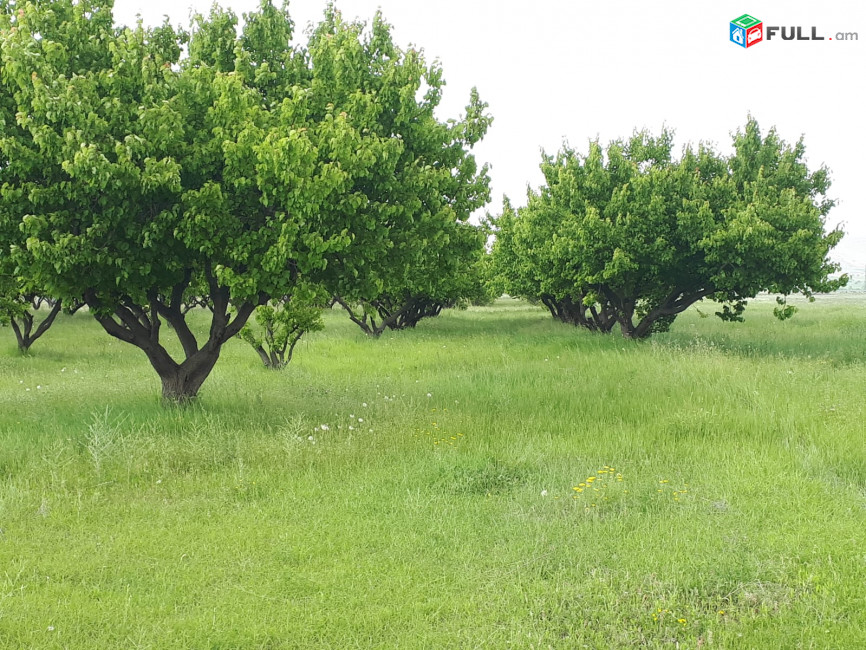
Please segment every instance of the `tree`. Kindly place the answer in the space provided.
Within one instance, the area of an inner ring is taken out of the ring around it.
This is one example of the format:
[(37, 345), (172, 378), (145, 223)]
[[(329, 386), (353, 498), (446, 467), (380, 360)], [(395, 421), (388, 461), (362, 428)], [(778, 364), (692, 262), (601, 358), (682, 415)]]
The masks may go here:
[(273, 369), (282, 369), (291, 362), (295, 346), (304, 334), (322, 330), (324, 326), (322, 315), (325, 301), (322, 295), (308, 289), (299, 291), (291, 296), (285, 296), (278, 300), (272, 300), (256, 309), (255, 318), (258, 328), (253, 328), (248, 321), (238, 336), (249, 344), (256, 351), (266, 368)]
[(380, 137), (399, 140), (402, 147), (393, 167), (379, 168), (376, 177), (363, 180), (355, 187), (369, 199), (367, 209), (379, 225), (355, 234), (355, 246), (378, 248), (380, 232), (387, 231), (387, 264), (369, 264), (361, 258), (353, 267), (347, 259), (334, 268), (334, 295), (356, 323), (369, 334), (377, 337), (386, 328), (413, 327), (421, 318), (436, 315), (445, 307), (462, 301), (477, 260), (483, 251), (484, 234), (468, 222), (470, 214), (489, 199), (489, 179), (486, 166), (479, 169), (471, 150), (485, 134), (492, 120), (474, 88), (462, 119), (442, 121), (435, 116), (445, 82), (439, 64), (427, 65), (422, 51), (398, 49), (391, 38), (389, 26), (378, 12), (367, 32), (361, 23), (346, 23), (333, 7), (315, 34), (310, 47), (312, 68), (319, 71), (321, 82), (337, 90), (335, 106), (363, 118), (364, 128)]
[[(64, 307), (63, 301), (47, 298), (43, 289), (22, 275), (11, 254), (12, 247), (24, 245), (24, 237), (15, 216), (21, 213), (27, 202), (20, 189), (14, 187), (16, 177), (27, 164), (21, 165), (22, 151), (13, 147), (0, 147), (0, 188), (10, 182), (14, 186), (5, 188), (0, 203), (0, 325), (9, 325), (14, 331), (19, 351), (25, 355), (30, 348), (51, 326)], [(25, 135), (16, 118), (17, 107), (12, 87), (6, 83), (6, 79), (0, 76), (0, 137), (6, 142), (13, 142)], [(9, 20), (13, 14), (21, 18), (25, 10), (6, 0), (1, 0), (0, 5), (0, 16)], [(72, 301), (68, 310), (71, 314), (81, 305), (80, 301)], [(39, 315), (43, 305), (49, 309), (40, 320)], [(0, 39), (0, 59), (3, 59), (3, 41)]]
[(379, 337), (386, 329), (397, 330), (415, 327), (421, 319), (438, 316), (444, 308), (464, 308), (472, 301), (484, 299), (485, 290), (484, 259), (484, 230), (471, 224), (455, 223), (447, 242), (441, 249), (419, 251), (416, 264), (406, 267), (398, 267), (390, 277), (391, 283), (374, 297), (360, 297), (354, 305), (339, 296), (334, 299), (361, 328), (368, 336)]
[(563, 240), (556, 235), (562, 216), (555, 210), (535, 212), (523, 210), (518, 214), (506, 197), (501, 215), (489, 220), (496, 233), (491, 259), (491, 281), (498, 291), (544, 305), (554, 318), (566, 323), (605, 333), (610, 332), (616, 322), (615, 313), (603, 298), (594, 294), (585, 287), (578, 284), (573, 273), (573, 260), (568, 252), (563, 251)]
[[(847, 278), (829, 279), (838, 268), (827, 256), (843, 235), (839, 229), (825, 232), (826, 217), (834, 202), (825, 196), (830, 185), (826, 167), (810, 172), (805, 164), (803, 139), (789, 147), (772, 129), (764, 136), (753, 118), (734, 137), (734, 154), (725, 158), (704, 145), (685, 148), (679, 161), (672, 158), (672, 134), (664, 130), (658, 138), (641, 131), (627, 141), (614, 141), (605, 150), (595, 141), (584, 156), (566, 146), (556, 157), (544, 156), (541, 167), (547, 184), (531, 194), (526, 207), (515, 211), (507, 203), (501, 216), (493, 220), (499, 234), (494, 249), (495, 266), (513, 294), (544, 302), (554, 316), (595, 330), (609, 331), (616, 323), (627, 338), (644, 338), (655, 332), (666, 331), (679, 313), (706, 297), (722, 303), (719, 318), (739, 321), (748, 299), (763, 291), (784, 294), (836, 290)], [(790, 316), (790, 310), (781, 309), (777, 314)]]
[[(15, 131), (4, 131), (0, 146), (8, 163), (2, 197), (17, 207), (3, 217), (24, 229), (25, 245), (12, 245), (11, 256), (33, 281), (57, 298), (82, 297), (106, 332), (141, 349), (161, 378), (163, 397), (179, 403), (193, 398), (218, 359), (222, 345), (240, 331), (255, 309), (275, 296), (289, 295), (298, 281), (330, 282), (349, 271), (361, 282), (368, 267), (381, 263), (389, 242), (389, 224), (382, 221), (382, 210), (371, 210), (365, 188), (382, 193), (376, 184), (391, 176), (404, 147), (399, 138), (367, 129), (368, 114), (384, 109), (374, 91), (358, 87), (339, 110), (344, 93), (331, 82), (327, 68), (309, 64), (319, 54), (290, 48), (292, 24), (287, 12), (268, 2), (247, 18), (243, 32), (236, 36), (234, 14), (215, 8), (208, 17), (196, 17), (189, 35), (170, 27), (114, 29), (109, 1), (28, 2), (2, 15), (2, 83), (14, 99)], [(349, 56), (359, 36), (353, 27), (334, 20), (331, 10), (328, 20), (334, 43), (328, 55), (336, 60)], [(212, 319), (207, 333), (196, 333), (187, 322), (183, 307), (192, 296), (205, 297)], [(161, 321), (169, 323), (184, 352), (176, 361), (162, 342)], [(182, 46), (189, 41), (189, 56), (181, 58)]]
[[(84, 303), (75, 303), (69, 308), (65, 309), (62, 301), (43, 297), (37, 293), (22, 290), (19, 284), (10, 282), (11, 286), (7, 284), (6, 278), (0, 278), (0, 326), (10, 325), (16, 337), (19, 353), (24, 354), (29, 353), (31, 347), (53, 324), (62, 310), (71, 314), (79, 309)], [(41, 319), (37, 318), (42, 311), (43, 306), (47, 308), (47, 313), (43, 313)]]

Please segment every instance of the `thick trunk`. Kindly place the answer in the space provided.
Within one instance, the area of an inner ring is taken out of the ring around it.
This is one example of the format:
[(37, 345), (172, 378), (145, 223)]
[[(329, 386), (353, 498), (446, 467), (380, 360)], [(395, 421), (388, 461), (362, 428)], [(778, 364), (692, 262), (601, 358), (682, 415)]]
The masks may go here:
[[(109, 315), (95, 292), (87, 292), (85, 299), (95, 318), (109, 334), (142, 350), (159, 376), (162, 383), (162, 396), (167, 403), (182, 404), (193, 400), (219, 358), (222, 345), (241, 330), (257, 306), (267, 301), (267, 295), (261, 294), (257, 302), (247, 302), (238, 306), (234, 318), (230, 318), (228, 289), (217, 285), (216, 279), (208, 268), (206, 275), (210, 285), (211, 314), (212, 318), (208, 338), (200, 349), (195, 336), (189, 327), (181, 310), (183, 292), (189, 281), (189, 275), (174, 288), (168, 302), (154, 293), (149, 295), (149, 305), (138, 305), (128, 298), (112, 305), (113, 315)], [(178, 338), (184, 351), (184, 361), (177, 363), (160, 343), (161, 316), (172, 325), (173, 332)]]
[(209, 340), (203, 347), (180, 363), (175, 361), (162, 345), (155, 341), (147, 341), (140, 345), (134, 342), (145, 354), (160, 378), (162, 386), (162, 396), (165, 403), (182, 405), (191, 402), (197, 395), (200, 388), (211, 372), (220, 355), (222, 342)]
[(635, 325), (634, 320), (637, 303), (635, 299), (628, 299), (620, 298), (608, 290), (604, 291), (614, 306), (616, 320), (620, 325), (621, 331), (624, 337), (630, 339), (645, 339), (655, 332), (666, 331), (677, 316), (692, 305), (715, 292), (713, 287), (708, 288), (687, 290), (675, 289), (659, 304), (651, 309)]
[(620, 325), (621, 333), (625, 339), (636, 339), (641, 337), (636, 334), (636, 330), (632, 323), (623, 319), (620, 319)]
[(181, 364), (177, 364), (172, 361), (170, 365), (152, 358), (148, 355), (152, 365), (159, 375), (162, 383), (162, 398), (166, 403), (182, 405), (191, 402), (197, 395), (200, 388), (212, 370), (219, 357), (220, 348), (213, 350), (202, 350)]
[(551, 296), (546, 294), (541, 296), (541, 301), (548, 310), (553, 318), (561, 320), (559, 311), (557, 303), (555, 299)]

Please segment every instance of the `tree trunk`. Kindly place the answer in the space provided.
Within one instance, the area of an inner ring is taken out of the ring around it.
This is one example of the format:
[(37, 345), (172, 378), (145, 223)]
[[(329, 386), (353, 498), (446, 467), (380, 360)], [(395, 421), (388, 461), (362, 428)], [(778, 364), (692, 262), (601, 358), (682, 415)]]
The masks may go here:
[(715, 291), (711, 288), (705, 288), (689, 293), (678, 289), (673, 291), (660, 305), (650, 310), (632, 330), (632, 334), (630, 338), (641, 339), (649, 337), (655, 331), (667, 331), (674, 319), (689, 307)]
[(183, 405), (192, 401), (197, 395), (200, 388), (211, 372), (220, 355), (220, 347), (210, 350), (206, 347), (198, 352), (182, 363), (178, 364), (169, 358), (166, 363), (166, 355), (147, 356), (159, 376), (162, 384), (162, 397), (165, 402), (172, 404)]
[(259, 356), (263, 364), (267, 368), (271, 368), (271, 360), (268, 354), (265, 350), (263, 346), (259, 345), (254, 347), (254, 349)]
[(377, 339), (385, 328), (379, 329), (375, 326), (375, 321), (373, 321), (373, 328), (369, 325), (367, 313), (362, 311), (361, 315), (356, 314), (350, 305), (341, 298), (335, 295), (333, 302), (340, 305), (348, 314), (350, 319), (360, 327), (364, 333)]
[(47, 316), (38, 326), (33, 332), (34, 319), (34, 315), (26, 312), (22, 317), (22, 323), (18, 323), (15, 317), (12, 317), (10, 323), (15, 333), (20, 354), (27, 354), (32, 344), (46, 332), (51, 326), (62, 309), (62, 302), (59, 300), (52, 304), (52, 308)]
[[(232, 319), (229, 312), (230, 306), (228, 289), (218, 285), (215, 277), (208, 266), (205, 275), (210, 285), (211, 323), (208, 338), (201, 348), (181, 311), (183, 293), (190, 281), (190, 272), (172, 289), (171, 296), (166, 303), (154, 290), (148, 297), (148, 304), (138, 304), (128, 298), (111, 305), (113, 314), (107, 313), (98, 296), (91, 290), (83, 296), (93, 315), (107, 333), (122, 341), (133, 344), (144, 352), (162, 382), (162, 396), (165, 402), (173, 404), (184, 404), (194, 399), (219, 358), (222, 345), (238, 334), (258, 306), (267, 302), (268, 296), (260, 293), (258, 300), (239, 304)], [(161, 315), (169, 322), (183, 349), (184, 361), (177, 363), (160, 342)]]

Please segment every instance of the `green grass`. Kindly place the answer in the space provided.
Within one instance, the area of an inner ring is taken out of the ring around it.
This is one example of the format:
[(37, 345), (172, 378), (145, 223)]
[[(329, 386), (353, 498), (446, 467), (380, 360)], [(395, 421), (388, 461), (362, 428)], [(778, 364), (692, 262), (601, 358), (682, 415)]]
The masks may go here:
[(766, 299), (749, 307), (745, 324), (725, 324), (689, 311), (669, 333), (640, 344), (586, 333), (554, 322), (542, 310), (514, 301), (440, 316), (411, 330), (369, 340), (339, 312), (328, 313), (326, 330), (301, 341), (289, 369), (268, 372), (244, 343), (232, 340), (193, 408), (162, 409), (156, 376), (140, 352), (105, 335), (86, 314), (61, 319), (27, 358), (17, 355), (10, 332), (0, 335), (0, 648), (675, 648), (853, 648), (866, 646), (866, 408), (866, 300), (822, 297), (786, 322), (776, 322)]

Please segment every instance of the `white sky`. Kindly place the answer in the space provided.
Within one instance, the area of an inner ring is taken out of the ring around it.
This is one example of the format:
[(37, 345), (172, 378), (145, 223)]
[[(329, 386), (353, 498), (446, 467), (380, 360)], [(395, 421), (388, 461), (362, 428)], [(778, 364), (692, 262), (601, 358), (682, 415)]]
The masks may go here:
[[(536, 188), (543, 180), (538, 169), (540, 148), (554, 153), (565, 139), (583, 151), (588, 139), (598, 137), (604, 141), (629, 135), (636, 126), (657, 132), (664, 123), (676, 131), (678, 143), (708, 141), (727, 153), (730, 149), (730, 133), (754, 114), (764, 131), (774, 124), (783, 138), (792, 143), (803, 133), (810, 167), (826, 164), (832, 172), (831, 196), (839, 200), (828, 221), (830, 227), (842, 222), (848, 234), (832, 256), (847, 265), (862, 269), (866, 263), (866, 119), (863, 112), (866, 84), (866, 3), (789, 0), (688, 1), (604, 0), (337, 0), (345, 17), (369, 20), (380, 7), (401, 47), (414, 44), (423, 48), (429, 60), (440, 59), (447, 84), (440, 117), (457, 117), (465, 106), (471, 86), (477, 86), (495, 121), (475, 153), (481, 162), (490, 162), (493, 194), (489, 210), (498, 213), (504, 193), (517, 205), (524, 204), (527, 183)], [(818, 35), (834, 37), (838, 31), (859, 33), (860, 41), (783, 41), (778, 36), (745, 50), (728, 41), (728, 23), (746, 12), (768, 25), (801, 26), (806, 36), (815, 25)], [(115, 0), (115, 21), (132, 25), (138, 13), (150, 25), (168, 15), (173, 23), (187, 25), (191, 8), (206, 14), (211, 0)], [(289, 8), (299, 32), (322, 17), (326, 0), (294, 0)], [(255, 8), (258, 0), (222, 0), (239, 15)]]

